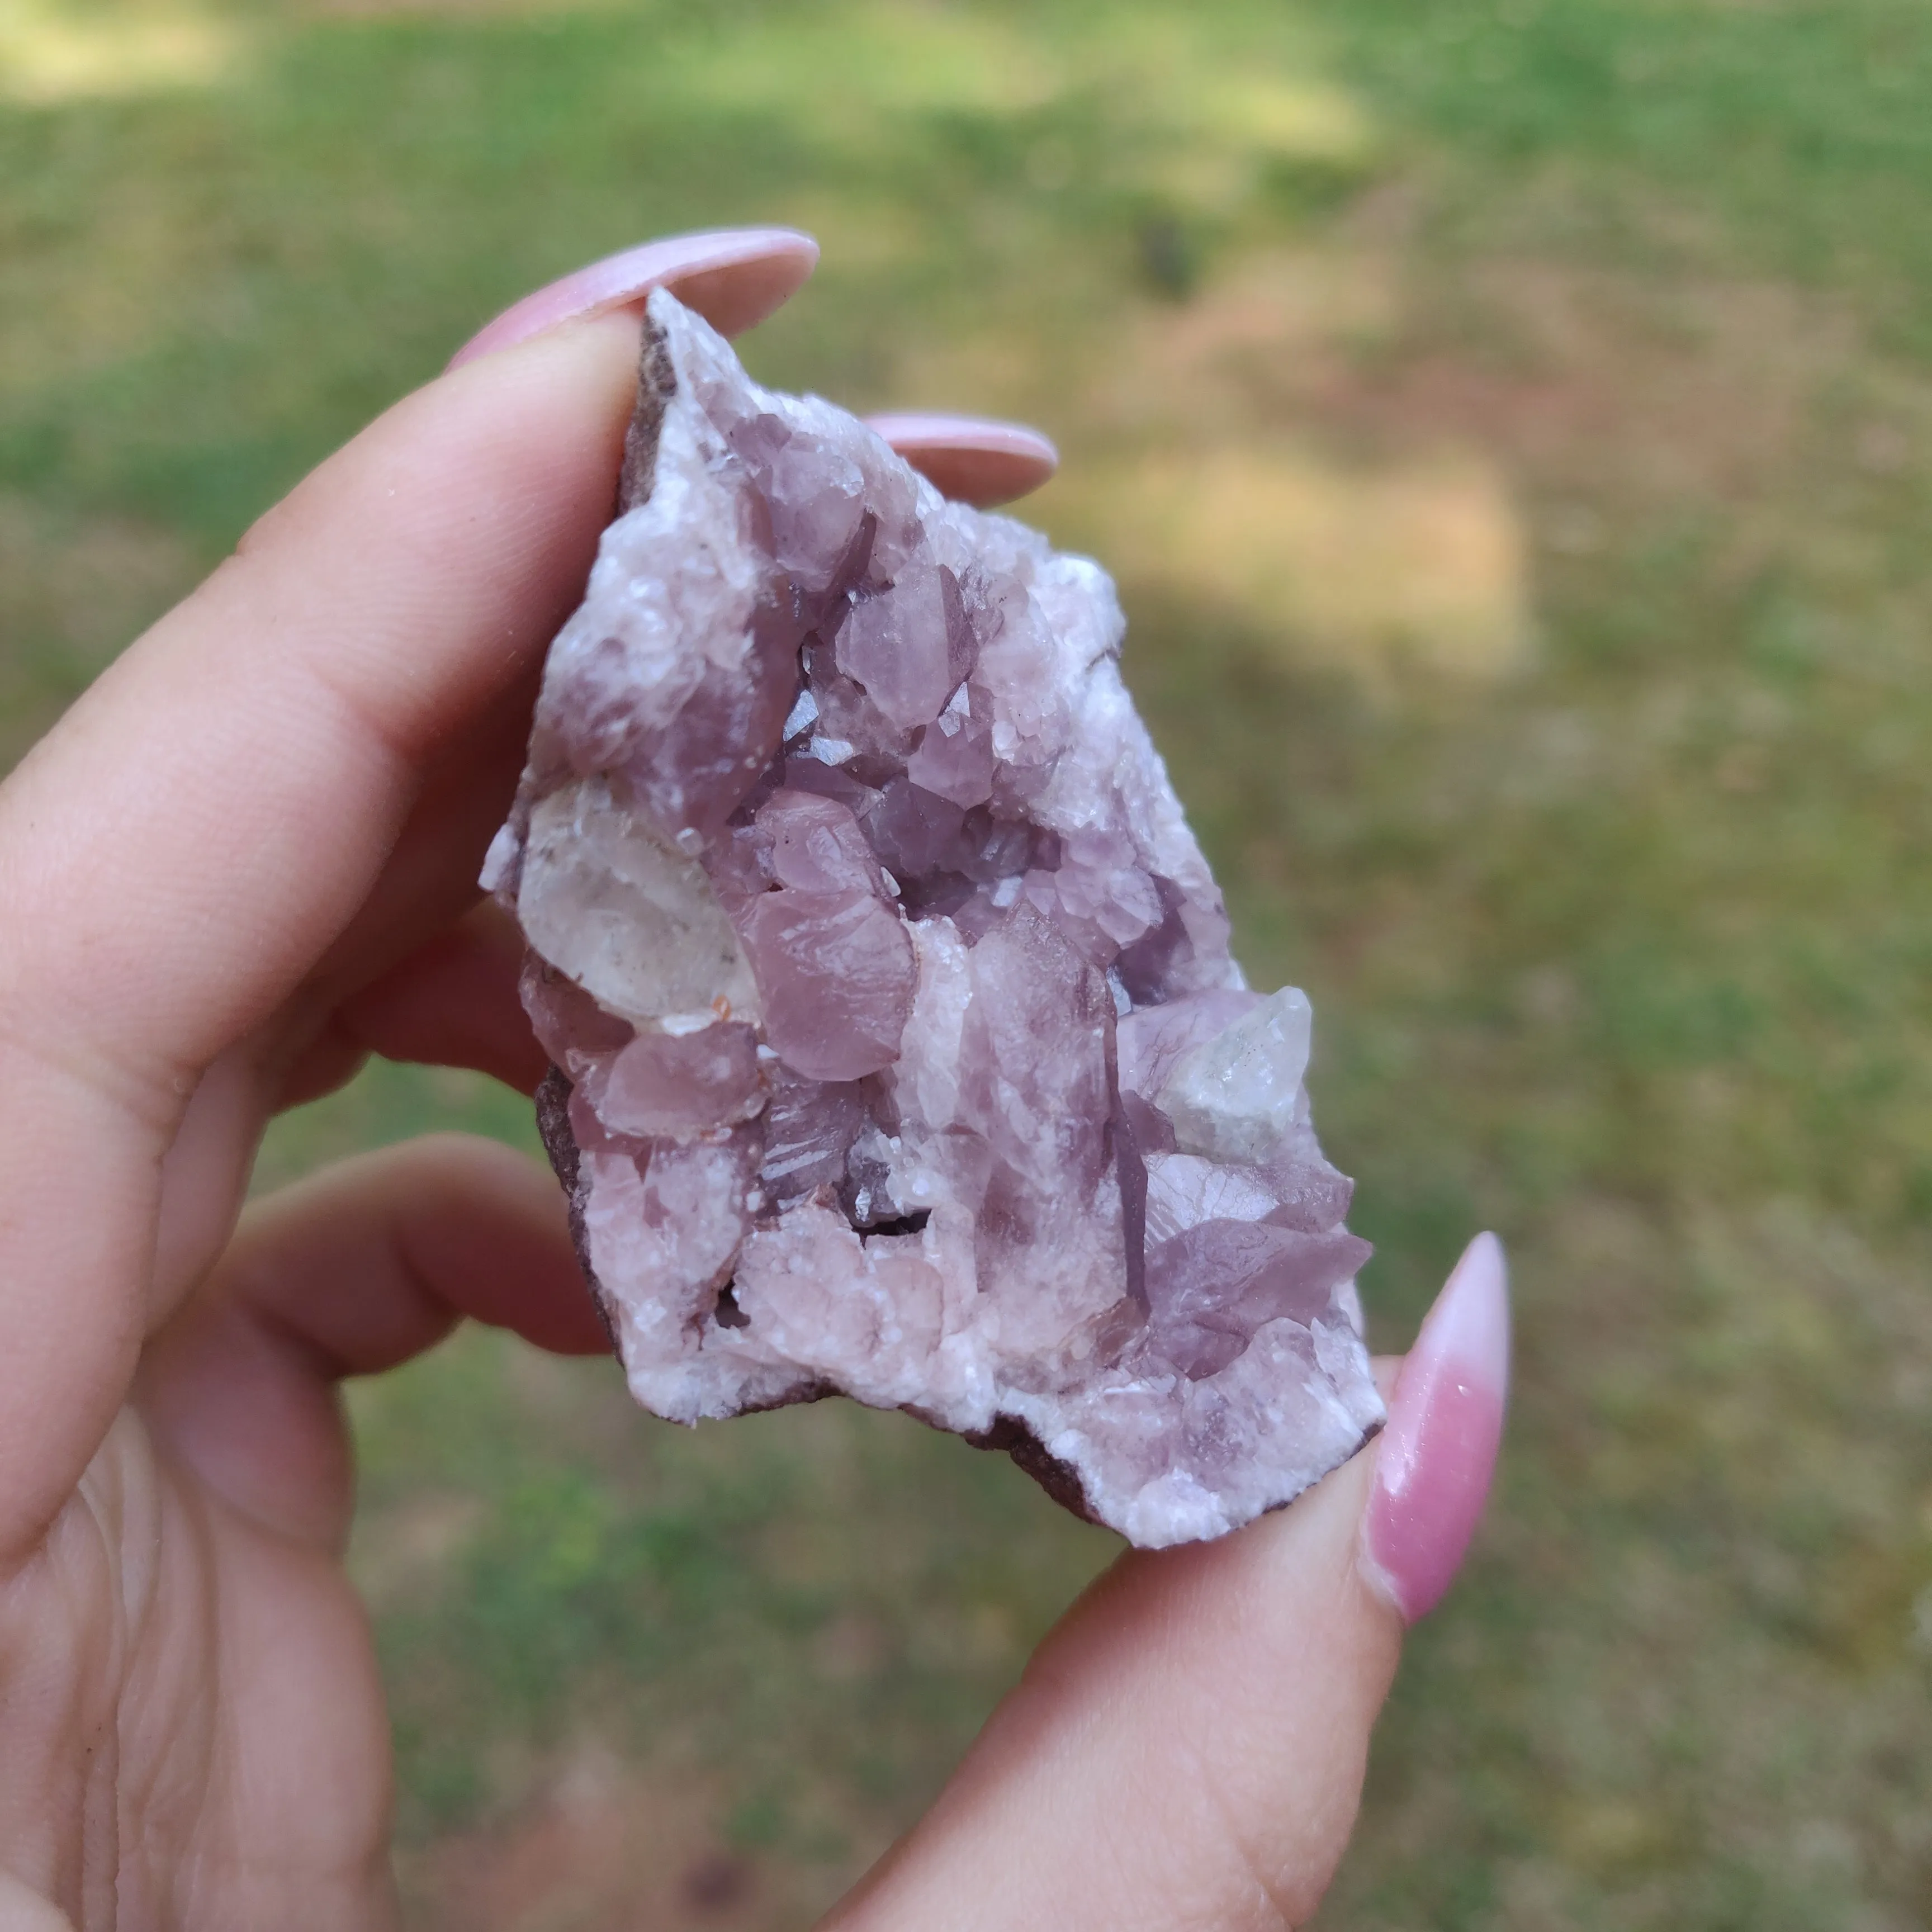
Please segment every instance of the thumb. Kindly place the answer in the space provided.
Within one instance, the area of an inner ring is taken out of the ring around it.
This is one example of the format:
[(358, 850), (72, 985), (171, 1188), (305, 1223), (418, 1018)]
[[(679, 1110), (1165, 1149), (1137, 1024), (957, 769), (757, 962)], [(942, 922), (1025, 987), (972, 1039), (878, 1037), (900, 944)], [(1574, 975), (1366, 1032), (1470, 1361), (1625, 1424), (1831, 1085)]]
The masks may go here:
[(1506, 1288), (1500, 1245), (1483, 1236), (1460, 1263), (1398, 1377), (1384, 1438), (1282, 1512), (1214, 1543), (1125, 1556), (1086, 1594), (1046, 1640), (930, 1814), (830, 1917), (826, 1932), (1053, 1926), (1062, 1932), (1131, 1932), (1138, 1928), (1280, 1928), (1312, 1916), (1339, 1862), (1357, 1812), (1370, 1736), (1396, 1669), (1404, 1618), (1433, 1602), (1467, 1544), (1486, 1493), (1501, 1430), (1508, 1353)]

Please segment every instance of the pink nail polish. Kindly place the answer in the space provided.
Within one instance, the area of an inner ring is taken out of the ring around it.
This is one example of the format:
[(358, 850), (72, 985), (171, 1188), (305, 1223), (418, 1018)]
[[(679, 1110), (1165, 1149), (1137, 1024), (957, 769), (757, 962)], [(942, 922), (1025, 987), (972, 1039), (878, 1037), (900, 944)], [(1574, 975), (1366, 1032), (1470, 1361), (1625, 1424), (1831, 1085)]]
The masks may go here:
[(668, 286), (689, 306), (727, 336), (742, 332), (773, 311), (810, 276), (820, 254), (816, 241), (798, 231), (776, 227), (712, 231), (661, 238), (598, 261), (527, 296), (489, 322), (450, 359), (452, 370), (484, 355), (518, 344), (559, 325), (639, 303), (656, 286)]
[(1400, 1372), (1376, 1454), (1375, 1482), (1364, 1526), (1364, 1564), (1372, 1582), (1412, 1624), (1436, 1606), (1460, 1568), (1488, 1496), (1502, 1434), (1509, 1375), (1510, 1320), (1505, 1256), (1499, 1240), (1486, 1232), (1474, 1240), (1453, 1270)]
[(1038, 488), (1052, 476), (1058, 466), (1058, 454), (1052, 442), (1036, 430), (1006, 422), (956, 415), (925, 412), (879, 414), (866, 418), (869, 426), (946, 495), (985, 508), (1010, 501)]

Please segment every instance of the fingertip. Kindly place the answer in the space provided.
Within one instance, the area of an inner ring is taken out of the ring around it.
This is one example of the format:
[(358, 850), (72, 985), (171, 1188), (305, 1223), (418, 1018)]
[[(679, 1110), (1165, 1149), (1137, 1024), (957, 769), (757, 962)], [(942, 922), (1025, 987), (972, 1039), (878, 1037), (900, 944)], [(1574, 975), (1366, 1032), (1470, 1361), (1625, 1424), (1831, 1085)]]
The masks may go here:
[(388, 1060), (473, 1070), (487, 1074), (526, 1095), (532, 1094), (549, 1067), (549, 1058), (537, 1041), (518, 992), (524, 949), (520, 933), (502, 909), (486, 899), (344, 1001), (335, 1013), (335, 1035), (358, 1052), (374, 1052)]
[(566, 324), (638, 304), (657, 286), (670, 287), (685, 304), (727, 337), (742, 333), (772, 314), (811, 277), (820, 256), (818, 242), (802, 232), (780, 226), (705, 231), (657, 239), (592, 262), (524, 296), (487, 324), (451, 358), (449, 370)]
[(946, 496), (986, 509), (1016, 500), (1042, 486), (1057, 472), (1058, 452), (1049, 438), (1030, 427), (997, 419), (938, 412), (889, 412), (868, 417), (868, 425)]
[(714, 266), (696, 266), (665, 280), (664, 284), (687, 306), (728, 338), (742, 334), (768, 318), (802, 286), (814, 271), (821, 252), (815, 238), (796, 230), (768, 229), (749, 231), (741, 254)]
[(1499, 1452), (1507, 1403), (1510, 1366), (1510, 1325), (1506, 1257), (1498, 1238), (1486, 1232), (1472, 1241), (1425, 1318), (1414, 1346), (1402, 1363), (1389, 1400), (1388, 1420), (1376, 1449), (1374, 1489), (1364, 1519), (1362, 1567), (1369, 1584), (1413, 1624), (1441, 1601), (1459, 1571), (1486, 1503)]
[(568, 1203), (554, 1175), (542, 1162), (496, 1139), (458, 1130), (428, 1134), (387, 1152), (396, 1240), (435, 1298), (464, 1318), (512, 1331), (546, 1352), (567, 1355), (608, 1354), (612, 1339), (586, 1286), (570, 1231)]
[(952, 1901), (970, 1896), (980, 1924), (1051, 1924), (1060, 1932), (1092, 1932), (1130, 1924), (1301, 1924), (1314, 1912), (1346, 1846), (1358, 1805), (1370, 1737), (1400, 1658), (1402, 1620), (1364, 1587), (1354, 1559), (1358, 1532), (1372, 1478), (1366, 1458), (1339, 1467), (1292, 1505), (1215, 1540), (1127, 1554), (1086, 1593), (1042, 1646), (930, 1814), (828, 1921), (827, 1932), (890, 1932), (902, 1926), (955, 1923)]

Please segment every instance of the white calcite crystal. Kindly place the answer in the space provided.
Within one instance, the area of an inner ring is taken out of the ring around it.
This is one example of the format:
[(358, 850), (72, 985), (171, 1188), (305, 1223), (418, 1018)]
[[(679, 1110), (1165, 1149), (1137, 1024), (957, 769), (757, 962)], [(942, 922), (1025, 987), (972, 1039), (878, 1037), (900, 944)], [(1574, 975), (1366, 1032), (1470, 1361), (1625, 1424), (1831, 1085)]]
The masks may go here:
[(1354, 1282), (1369, 1248), (1342, 1226), (1351, 1184), (1322, 1158), (1304, 1090), (1311, 1014), (1300, 992), (1252, 993), (1230, 956), (1222, 902), (1118, 672), (1123, 621), (1108, 578), (1016, 522), (945, 500), (860, 422), (827, 403), (764, 391), (706, 324), (662, 291), (652, 296), (620, 515), (604, 536), (584, 602), (551, 646), (520, 796), (484, 874), (528, 938), (525, 1004), (554, 1065), (538, 1106), (590, 1277), (639, 1400), (685, 1423), (842, 1393), (1009, 1450), (1061, 1502), (1147, 1546), (1213, 1537), (1283, 1504), (1350, 1455), (1382, 1421)]

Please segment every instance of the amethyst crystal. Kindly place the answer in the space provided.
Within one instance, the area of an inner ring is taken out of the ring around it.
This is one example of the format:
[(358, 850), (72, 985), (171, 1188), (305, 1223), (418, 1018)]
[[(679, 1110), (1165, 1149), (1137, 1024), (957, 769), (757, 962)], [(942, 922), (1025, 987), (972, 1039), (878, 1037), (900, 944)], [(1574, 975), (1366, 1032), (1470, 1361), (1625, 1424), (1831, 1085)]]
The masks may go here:
[(1342, 1226), (1351, 1186), (1320, 1154), (1303, 1088), (1311, 1016), (1299, 992), (1250, 992), (1230, 956), (1222, 901), (1117, 670), (1123, 622), (1106, 576), (1014, 522), (946, 501), (852, 416), (754, 386), (719, 337), (662, 290), (650, 298), (639, 404), (626, 448), (622, 513), (605, 535), (585, 602), (551, 646), (521, 790), (484, 875), (527, 935), (525, 1004), (555, 1068), (539, 1100), (546, 1139), (571, 1196), (581, 1254), (640, 1401), (686, 1423), (840, 1392), (1010, 1450), (1063, 1502), (1146, 1546), (1212, 1537), (1286, 1502), (1352, 1453), (1381, 1420), (1353, 1280), (1369, 1249)]

